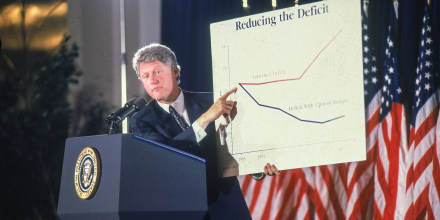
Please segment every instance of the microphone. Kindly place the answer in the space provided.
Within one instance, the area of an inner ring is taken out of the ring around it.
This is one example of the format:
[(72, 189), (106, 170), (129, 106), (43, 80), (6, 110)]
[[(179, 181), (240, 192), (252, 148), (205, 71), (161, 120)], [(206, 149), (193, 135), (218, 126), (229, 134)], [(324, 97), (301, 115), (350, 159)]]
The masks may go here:
[(121, 122), (127, 117), (133, 113), (139, 111), (142, 107), (146, 105), (146, 101), (143, 97), (138, 98), (134, 97), (135, 98), (130, 99), (123, 107), (112, 113), (106, 118), (107, 123), (112, 124), (117, 124)]
[(109, 122), (113, 120), (116, 116), (117, 115), (119, 115), (127, 110), (134, 102), (134, 101), (138, 98), (134, 97), (132, 98), (121, 108), (116, 111), (111, 113), (106, 119), (107, 122)]

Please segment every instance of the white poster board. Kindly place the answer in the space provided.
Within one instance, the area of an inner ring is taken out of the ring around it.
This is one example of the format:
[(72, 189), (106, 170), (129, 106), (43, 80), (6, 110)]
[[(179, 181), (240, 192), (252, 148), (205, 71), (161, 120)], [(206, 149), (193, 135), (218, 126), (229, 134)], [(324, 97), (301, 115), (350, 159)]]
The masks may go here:
[(218, 134), (219, 169), (223, 176), (231, 176), (262, 172), (266, 163), (275, 164), (280, 170), (362, 160), (366, 160), (363, 76), (361, 15), (360, 2), (353, 0), (328, 0), (274, 11), (211, 24), (211, 37), (214, 87), (214, 100), (234, 87), (238, 88), (237, 92), (229, 97), (237, 102), (237, 114), (231, 122), (221, 117), (216, 123)]

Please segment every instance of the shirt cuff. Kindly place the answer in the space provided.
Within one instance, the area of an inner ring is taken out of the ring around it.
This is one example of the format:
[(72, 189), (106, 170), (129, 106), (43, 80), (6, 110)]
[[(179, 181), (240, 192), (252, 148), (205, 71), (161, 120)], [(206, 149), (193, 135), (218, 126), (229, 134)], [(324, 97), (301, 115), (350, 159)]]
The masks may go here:
[(194, 121), (194, 124), (193, 122), (192, 127), (194, 131), (196, 138), (197, 142), (199, 143), (207, 134), (200, 126), (197, 122), (198, 121)]

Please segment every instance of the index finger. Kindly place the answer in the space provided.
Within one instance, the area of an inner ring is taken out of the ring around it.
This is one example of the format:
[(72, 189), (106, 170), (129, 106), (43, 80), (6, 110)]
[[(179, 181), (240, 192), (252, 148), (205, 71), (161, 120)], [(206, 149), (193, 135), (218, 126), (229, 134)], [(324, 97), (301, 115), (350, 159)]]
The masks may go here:
[(237, 87), (234, 87), (234, 88), (222, 95), (220, 98), (225, 99), (231, 94), (236, 92), (237, 91)]

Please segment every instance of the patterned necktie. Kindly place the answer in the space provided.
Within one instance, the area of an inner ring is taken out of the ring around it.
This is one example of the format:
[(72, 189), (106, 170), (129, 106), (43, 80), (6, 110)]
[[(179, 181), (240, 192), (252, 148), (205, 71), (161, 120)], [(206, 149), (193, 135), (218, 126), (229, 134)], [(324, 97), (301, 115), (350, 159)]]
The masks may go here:
[(179, 125), (181, 128), (183, 130), (187, 129), (189, 126), (180, 114), (170, 105), (169, 107), (170, 113)]

